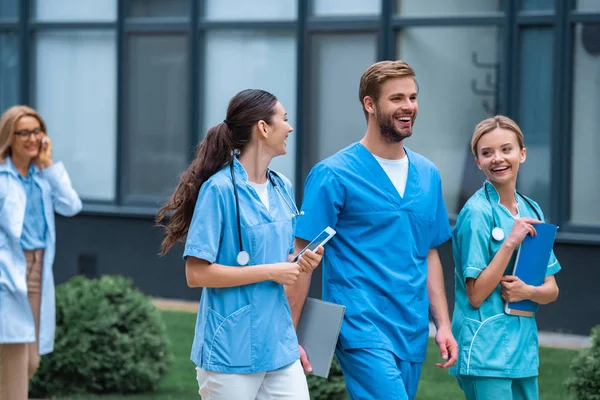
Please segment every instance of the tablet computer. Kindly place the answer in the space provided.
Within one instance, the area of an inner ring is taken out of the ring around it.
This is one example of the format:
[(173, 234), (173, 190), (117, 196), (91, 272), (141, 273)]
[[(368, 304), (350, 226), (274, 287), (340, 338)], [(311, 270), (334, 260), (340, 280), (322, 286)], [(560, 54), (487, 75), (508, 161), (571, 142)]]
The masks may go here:
[(319, 246), (324, 246), (336, 233), (336, 231), (330, 227), (327, 227), (316, 237), (303, 249), (294, 257), (293, 262), (297, 262), (299, 257), (307, 250), (313, 251), (317, 250)]

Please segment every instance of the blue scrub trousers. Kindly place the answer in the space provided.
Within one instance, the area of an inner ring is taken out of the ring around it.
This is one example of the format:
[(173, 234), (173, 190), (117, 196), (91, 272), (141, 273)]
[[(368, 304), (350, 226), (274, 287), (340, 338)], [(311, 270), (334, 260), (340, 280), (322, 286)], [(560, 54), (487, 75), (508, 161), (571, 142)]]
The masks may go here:
[(342, 350), (339, 346), (336, 350), (336, 356), (342, 370), (350, 400), (372, 400), (376, 399), (389, 400), (411, 400), (415, 398), (423, 363), (415, 363), (404, 361), (396, 357), (392, 352), (382, 349), (352, 349)]
[(506, 378), (480, 377), (460, 375), (457, 379), (459, 385), (464, 392), (467, 400), (539, 400), (538, 381), (537, 377), (532, 377), (516, 379)]

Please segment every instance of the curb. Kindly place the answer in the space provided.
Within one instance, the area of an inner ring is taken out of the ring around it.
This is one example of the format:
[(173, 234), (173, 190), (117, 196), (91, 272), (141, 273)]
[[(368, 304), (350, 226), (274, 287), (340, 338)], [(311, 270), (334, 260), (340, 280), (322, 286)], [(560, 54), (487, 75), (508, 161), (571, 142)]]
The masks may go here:
[[(571, 349), (579, 349), (591, 347), (591, 340), (589, 336), (570, 334), (539, 331), (539, 345), (545, 347), (549, 347)], [(153, 298), (153, 303), (159, 308), (163, 310), (184, 311), (197, 313), (199, 304), (199, 302), (159, 298)], [(434, 337), (436, 330), (434, 324), (430, 323), (429, 337)]]

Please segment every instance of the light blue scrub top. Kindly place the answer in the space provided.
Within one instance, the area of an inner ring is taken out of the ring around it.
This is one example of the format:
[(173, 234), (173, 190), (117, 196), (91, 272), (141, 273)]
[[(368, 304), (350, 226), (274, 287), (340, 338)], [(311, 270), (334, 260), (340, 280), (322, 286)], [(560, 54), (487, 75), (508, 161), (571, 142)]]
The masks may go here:
[[(521, 378), (537, 376), (539, 363), (538, 352), (538, 333), (535, 318), (509, 315), (504, 313), (504, 301), (501, 297), (501, 288), (499, 284), (477, 310), (469, 304), (466, 288), (466, 279), (478, 277), (491, 261), (503, 242), (492, 239), (493, 214), (499, 227), (503, 229), (506, 238), (512, 230), (515, 218), (504, 206), (500, 205), (499, 194), (491, 183), (487, 182), (467, 202), (459, 214), (453, 234), (453, 252), (455, 267), (455, 306), (452, 324), (453, 334), (459, 345), (459, 355), (457, 363), (449, 372), (454, 375), (465, 375), (506, 378)], [(527, 217), (538, 219), (534, 210), (521, 196), (517, 194), (519, 215), (523, 218)], [(552, 251), (546, 276), (553, 275), (561, 269), (560, 265)], [(506, 268), (505, 276), (512, 271), (516, 254), (516, 250)], [(542, 218), (543, 214), (538, 204), (530, 200)], [(486, 198), (484, 190), (488, 191), (490, 202)]]
[(27, 177), (23, 177), (20, 173), (14, 166), (9, 158), (7, 158), (7, 163), (16, 173), (20, 182), (25, 190), (26, 196), (26, 206), (21, 238), (20, 237), (21, 247), (25, 250), (29, 250), (44, 249), (46, 245), (46, 225), (42, 197), (42, 190), (33, 178), (34, 174), (40, 171), (31, 163)]
[[(299, 359), (298, 344), (288, 302), (282, 285), (273, 281), (264, 281), (258, 283), (228, 288), (204, 288), (202, 292), (191, 355), (191, 359), (197, 366), (210, 371), (230, 373), (251, 373), (275, 370), (285, 366)], [(239, 251), (235, 198), (229, 165), (218, 172), (202, 185), (196, 204), (185, 246), (184, 257), (191, 256), (224, 265), (237, 267), (236, 257)], [(242, 165), (235, 159), (234, 167), (239, 199), (243, 246), (250, 256), (249, 265), (241, 268), (250, 268), (254, 265), (284, 262), (293, 250), (293, 238), (294, 222), (291, 216), (292, 212), (275, 188), (269, 183), (269, 212), (263, 204), (255, 191), (248, 183), (248, 177)], [(292, 184), (280, 174), (275, 180), (284, 196), (290, 196), (289, 201), (294, 201)]]
[(355, 143), (316, 165), (307, 177), (303, 204), (304, 217), (298, 220), (296, 236), (309, 241), (328, 225), (338, 232), (326, 245), (323, 261), (323, 300), (347, 306), (338, 344), (344, 349), (361, 348), (376, 348), (389, 350), (404, 361), (421, 362), (425, 359), (428, 334), (427, 256), (430, 249), (440, 246), (452, 236), (443, 199), (439, 172), (433, 164), (422, 156), (405, 148), (409, 161), (408, 175), (404, 197), (400, 197), (399, 193), (373, 155), (361, 143)]

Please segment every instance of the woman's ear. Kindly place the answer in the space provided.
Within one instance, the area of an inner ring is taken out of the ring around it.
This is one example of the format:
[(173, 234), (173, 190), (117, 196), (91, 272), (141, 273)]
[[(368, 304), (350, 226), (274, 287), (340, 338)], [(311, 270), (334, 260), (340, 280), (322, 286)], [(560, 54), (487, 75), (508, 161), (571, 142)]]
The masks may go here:
[(267, 138), (268, 138), (268, 125), (264, 120), (260, 120), (257, 124), (258, 130), (258, 132), (262, 137)]
[(527, 149), (525, 148), (523, 148), (520, 153), (520, 163), (524, 163), (526, 159), (527, 151)]

